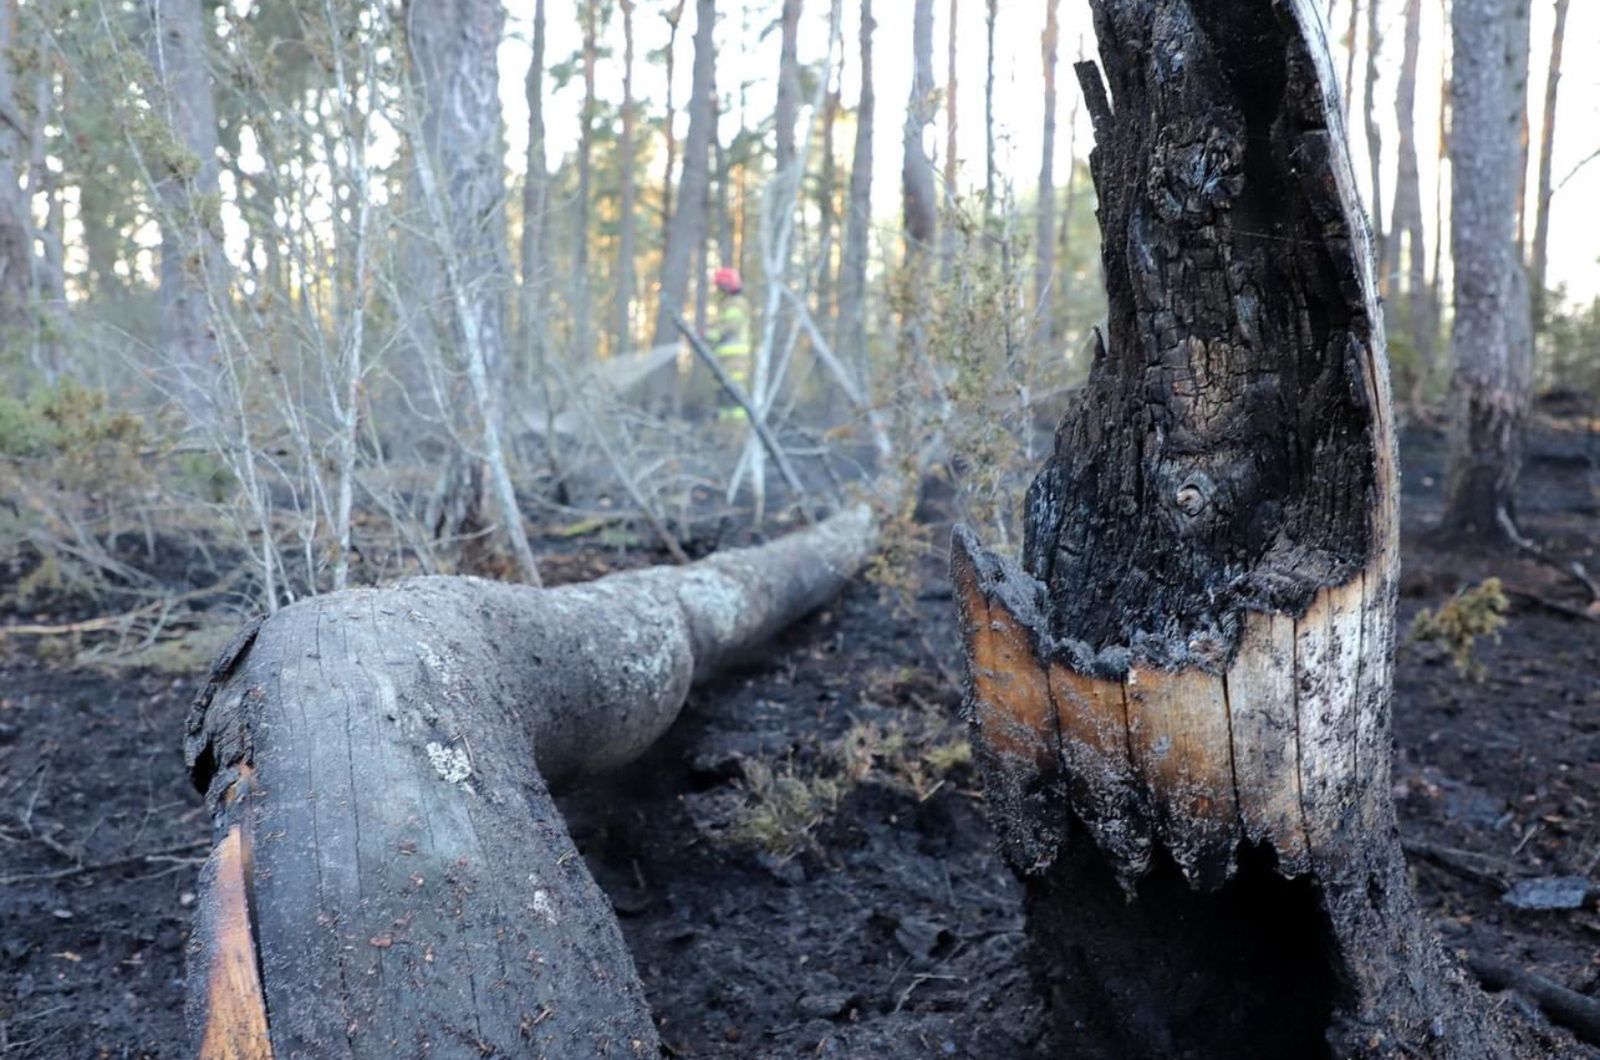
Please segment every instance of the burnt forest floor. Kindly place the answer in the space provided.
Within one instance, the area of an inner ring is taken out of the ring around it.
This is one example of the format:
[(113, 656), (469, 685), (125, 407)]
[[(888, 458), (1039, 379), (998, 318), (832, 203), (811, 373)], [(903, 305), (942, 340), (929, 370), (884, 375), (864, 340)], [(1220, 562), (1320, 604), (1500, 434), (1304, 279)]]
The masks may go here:
[[(1028, 975), (1019, 890), (996, 854), (958, 721), (953, 607), (939, 562), (928, 561), (920, 586), (893, 606), (865, 581), (784, 635), (761, 659), (694, 694), (683, 720), (645, 759), (618, 777), (561, 799), (575, 838), (614, 904), (657, 1016), (668, 1057), (840, 1056), (1017, 1058), (1071, 1054), (1051, 1041)], [(1442, 493), (1443, 439), (1412, 430), (1403, 445), (1405, 542), (1395, 703), (1395, 795), (1420, 897), (1448, 946), (1523, 967), (1590, 996), (1600, 996), (1600, 916), (1593, 903), (1600, 861), (1600, 625), (1559, 611), (1585, 601), (1572, 579), (1527, 558), (1474, 556), (1430, 543), (1425, 532)], [(0, 1054), (34, 1057), (175, 1057), (189, 1055), (182, 1021), (185, 950), (208, 821), (180, 763), (180, 726), (195, 680), (154, 669), (106, 671), (48, 657), (37, 642), (0, 648)], [(1557, 555), (1600, 563), (1600, 433), (1545, 424), (1532, 441), (1519, 496), (1523, 528)], [(1404, 639), (1415, 613), (1492, 574), (1513, 591), (1501, 640), (1479, 642), (1482, 681), (1460, 678), (1443, 650)], [(1591, 897), (1581, 910), (1519, 911), (1501, 897), (1518, 880), (1587, 875)], [(620, 562), (615, 551), (577, 552), (565, 541), (556, 581), (597, 574)]]

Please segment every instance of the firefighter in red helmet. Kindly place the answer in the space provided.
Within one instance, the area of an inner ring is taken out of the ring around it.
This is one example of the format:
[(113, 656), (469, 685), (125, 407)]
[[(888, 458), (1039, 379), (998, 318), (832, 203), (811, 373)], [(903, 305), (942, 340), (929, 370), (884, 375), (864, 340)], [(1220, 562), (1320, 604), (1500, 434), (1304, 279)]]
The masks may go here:
[[(722, 267), (714, 271), (713, 283), (718, 293), (716, 317), (712, 330), (710, 345), (725, 373), (749, 395), (749, 387), (751, 354), (749, 313), (742, 295), (743, 283), (738, 269)], [(724, 396), (719, 414), (722, 419), (743, 419), (744, 411), (732, 399)]]

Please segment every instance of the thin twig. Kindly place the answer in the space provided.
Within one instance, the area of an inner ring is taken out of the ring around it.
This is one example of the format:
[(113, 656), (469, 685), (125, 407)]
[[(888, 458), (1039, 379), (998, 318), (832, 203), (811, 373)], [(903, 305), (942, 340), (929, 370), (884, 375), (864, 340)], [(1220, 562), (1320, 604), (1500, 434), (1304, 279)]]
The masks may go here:
[(62, 624), (30, 624), (0, 625), (0, 638), (8, 635), (51, 636), (101, 631), (122, 628), (141, 617), (158, 612), (180, 603), (225, 591), (239, 580), (240, 574), (236, 573), (207, 587), (171, 596), (164, 596), (150, 603), (124, 613)]
[(805, 502), (806, 492), (782, 448), (743, 390), (725, 372), (714, 354), (708, 349), (679, 313), (674, 312), (673, 321), (696, 354), (708, 368), (726, 393), (743, 409), (762, 444), (772, 456), (793, 496), (800, 512), (806, 523), (815, 523), (814, 518)]
[(209, 840), (196, 840), (156, 850), (52, 871), (16, 874), (0, 878), (0, 887), (22, 883), (58, 880), (137, 863), (153, 863), (169, 859), (173, 855), (201, 848), (209, 844)]
[(566, 370), (552, 357), (547, 364), (571, 399), (578, 405), (581, 417), (590, 429), (590, 433), (635, 506), (677, 563), (684, 564), (691, 562), (677, 538), (666, 526), (637, 485), (606, 437), (593, 410), (578, 387), (574, 386)]

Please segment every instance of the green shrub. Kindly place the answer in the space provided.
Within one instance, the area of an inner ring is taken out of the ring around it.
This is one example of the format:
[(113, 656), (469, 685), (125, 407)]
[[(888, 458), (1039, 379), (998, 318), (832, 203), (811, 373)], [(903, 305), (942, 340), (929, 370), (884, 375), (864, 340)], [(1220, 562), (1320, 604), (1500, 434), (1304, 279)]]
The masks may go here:
[(1435, 611), (1426, 609), (1419, 612), (1411, 624), (1410, 637), (1416, 642), (1438, 644), (1448, 652), (1459, 675), (1478, 682), (1486, 678), (1486, 668), (1474, 656), (1477, 639), (1483, 636), (1493, 636), (1497, 643), (1504, 625), (1508, 602), (1499, 579), (1491, 577), (1477, 585), (1462, 589)]

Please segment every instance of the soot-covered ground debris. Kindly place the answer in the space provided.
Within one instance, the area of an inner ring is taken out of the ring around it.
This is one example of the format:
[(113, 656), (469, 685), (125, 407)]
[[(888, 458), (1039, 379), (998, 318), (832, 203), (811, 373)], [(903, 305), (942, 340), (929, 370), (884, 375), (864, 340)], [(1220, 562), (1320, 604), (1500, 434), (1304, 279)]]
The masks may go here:
[[(929, 560), (914, 614), (897, 614), (865, 583), (787, 633), (760, 660), (697, 693), (676, 730), (624, 775), (561, 799), (575, 838), (616, 909), (673, 1057), (833, 1056), (1018, 1058), (1057, 1055), (1029, 978), (1019, 892), (997, 854), (954, 713), (959, 693), (937, 668), (957, 660), (952, 603), (937, 560)], [(12, 642), (0, 648), (0, 1047), (0, 1054), (45, 1058), (189, 1056), (182, 1020), (184, 962), (198, 867), (209, 827), (184, 774), (179, 747), (183, 714), (197, 678), (75, 668)], [(1523, 880), (1574, 875), (1596, 883), (1600, 864), (1600, 627), (1520, 596), (1578, 603), (1571, 580), (1532, 560), (1463, 556), (1425, 538), (1442, 487), (1442, 440), (1416, 431), (1404, 440), (1405, 553), (1399, 629), (1464, 586), (1497, 574), (1513, 592), (1503, 639), (1476, 647), (1484, 682), (1461, 679), (1442, 648), (1401, 642), (1396, 680), (1394, 781), (1404, 837), (1423, 902), (1449, 947), (1524, 967), (1592, 997), (1600, 994), (1600, 917), (1592, 894), (1579, 909), (1524, 910), (1503, 901), (1503, 892)], [(1600, 543), (1600, 434), (1544, 429), (1533, 442), (1520, 494), (1523, 527), (1563, 556), (1593, 556)], [(567, 556), (573, 576), (594, 576), (611, 560)]]

